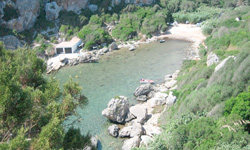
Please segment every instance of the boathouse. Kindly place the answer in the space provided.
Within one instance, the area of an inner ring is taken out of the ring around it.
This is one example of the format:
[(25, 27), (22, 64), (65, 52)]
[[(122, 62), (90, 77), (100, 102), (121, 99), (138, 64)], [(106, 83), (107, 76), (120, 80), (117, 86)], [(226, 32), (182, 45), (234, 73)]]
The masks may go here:
[(70, 54), (75, 52), (80, 44), (82, 43), (82, 40), (76, 37), (75, 37), (70, 40), (72, 41), (66, 42), (62, 42), (58, 44), (55, 48), (55, 53), (58, 54)]

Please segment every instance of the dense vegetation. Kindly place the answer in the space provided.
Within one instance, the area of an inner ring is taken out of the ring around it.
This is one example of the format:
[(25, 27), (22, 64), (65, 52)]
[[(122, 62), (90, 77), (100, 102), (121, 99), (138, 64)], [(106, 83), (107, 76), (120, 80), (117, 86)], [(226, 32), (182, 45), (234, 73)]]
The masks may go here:
[[(200, 61), (185, 60), (178, 78), (178, 89), (173, 91), (178, 98), (177, 104), (169, 108), (161, 118), (161, 122), (163, 126), (164, 131), (161, 135), (157, 136), (155, 141), (150, 144), (149, 148), (139, 148), (142, 149), (228, 149), (250, 149), (250, 75), (250, 45), (249, 41), (250, 35), (250, 7), (241, 7), (231, 10), (226, 10), (219, 18), (212, 18), (204, 22), (203, 31), (209, 36), (206, 40), (207, 49), (203, 47), (200, 48), (200, 53), (202, 57)], [(236, 59), (230, 58), (223, 68), (215, 72), (215, 65), (209, 66), (206, 65), (207, 55), (212, 52), (216, 53), (219, 57), (221, 61), (229, 56), (236, 56)], [(241, 17), (240, 21), (235, 20), (236, 17)]]
[[(76, 106), (85, 101), (84, 97), (81, 93), (82, 88), (71, 79), (63, 85), (63, 92), (60, 90), (58, 81), (52, 78), (45, 79), (42, 73), (46, 70), (46, 65), (44, 65), (44, 61), (36, 56), (35, 51), (28, 49), (19, 49), (13, 52), (4, 49), (3, 43), (0, 42), (0, 109), (0, 141), (1, 139), (0, 149), (56, 149), (65, 148), (70, 144), (69, 138), (65, 139), (65, 132), (62, 126), (62, 121), (69, 115), (73, 114)], [(89, 142), (88, 140), (83, 140), (81, 149), (89, 143), (85, 145), (84, 141)], [(80, 134), (79, 131), (75, 131), (71, 128), (70, 132), (72, 132)], [(75, 134), (74, 135), (79, 137), (79, 135)], [(82, 139), (86, 138), (80, 136)]]

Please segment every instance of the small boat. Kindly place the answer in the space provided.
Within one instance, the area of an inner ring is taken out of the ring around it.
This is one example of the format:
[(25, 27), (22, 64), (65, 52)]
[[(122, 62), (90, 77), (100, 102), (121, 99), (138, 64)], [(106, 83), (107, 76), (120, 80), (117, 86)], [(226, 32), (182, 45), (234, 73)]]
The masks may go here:
[(154, 83), (154, 81), (149, 79), (140, 79), (140, 83), (145, 84), (146, 83), (150, 83), (150, 84)]
[(134, 51), (135, 49), (134, 45), (133, 47), (132, 45), (129, 49), (129, 51)]
[(160, 40), (160, 43), (164, 43), (166, 41), (164, 40)]

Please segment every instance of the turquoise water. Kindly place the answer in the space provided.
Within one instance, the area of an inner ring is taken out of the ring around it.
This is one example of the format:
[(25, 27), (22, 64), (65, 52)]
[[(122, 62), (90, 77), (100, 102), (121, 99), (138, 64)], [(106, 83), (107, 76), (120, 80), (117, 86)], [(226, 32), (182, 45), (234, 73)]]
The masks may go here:
[(120, 149), (122, 140), (113, 138), (107, 134), (107, 128), (110, 123), (108, 122), (106, 118), (101, 115), (102, 110), (106, 108), (108, 103), (114, 96), (123, 95), (128, 97), (131, 104), (135, 102), (133, 95), (133, 91), (140, 85), (139, 80), (142, 78), (149, 78), (159, 83), (163, 82), (165, 75), (171, 73), (180, 68), (184, 57), (186, 56), (185, 51), (190, 44), (189, 42), (177, 40), (167, 40), (166, 42), (160, 44), (157, 42), (142, 45), (132, 52), (128, 51), (128, 49), (124, 48), (103, 56), (98, 63), (83, 64), (72, 67), (66, 67), (61, 69), (55, 76), (59, 81), (61, 85), (67, 81), (70, 76), (84, 88), (82, 92), (88, 99), (88, 103), (86, 106), (78, 107), (76, 111), (78, 115), (68, 117), (64, 123), (65, 128), (72, 126), (79, 128), (84, 135), (88, 132), (94, 135), (98, 135), (101, 142), (102, 149)]

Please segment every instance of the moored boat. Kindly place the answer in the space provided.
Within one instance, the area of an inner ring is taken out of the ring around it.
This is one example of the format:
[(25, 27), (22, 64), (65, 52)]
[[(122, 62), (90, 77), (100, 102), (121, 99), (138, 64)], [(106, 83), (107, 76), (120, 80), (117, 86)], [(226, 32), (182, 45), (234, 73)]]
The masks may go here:
[(140, 79), (140, 83), (144, 84), (149, 83), (151, 84), (155, 82), (154, 81), (149, 79)]
[(164, 43), (166, 41), (164, 40), (160, 40), (160, 43)]

